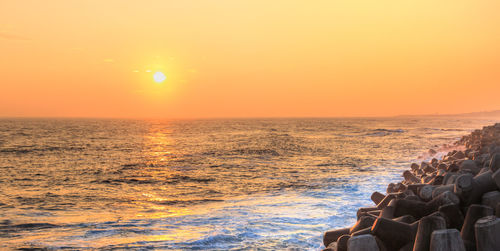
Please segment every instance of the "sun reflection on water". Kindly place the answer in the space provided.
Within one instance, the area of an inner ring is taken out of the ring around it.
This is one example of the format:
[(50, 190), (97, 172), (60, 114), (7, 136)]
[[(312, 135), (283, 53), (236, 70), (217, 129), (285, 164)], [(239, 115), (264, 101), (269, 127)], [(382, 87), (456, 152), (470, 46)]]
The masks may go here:
[(159, 128), (151, 128), (149, 132), (145, 137), (145, 145), (144, 154), (149, 155), (149, 159), (154, 164), (164, 163), (162, 162), (169, 161), (167, 157), (171, 157), (173, 155), (172, 152), (173, 147), (172, 146), (172, 140), (169, 136), (171, 133), (171, 131), (167, 129), (163, 130)]

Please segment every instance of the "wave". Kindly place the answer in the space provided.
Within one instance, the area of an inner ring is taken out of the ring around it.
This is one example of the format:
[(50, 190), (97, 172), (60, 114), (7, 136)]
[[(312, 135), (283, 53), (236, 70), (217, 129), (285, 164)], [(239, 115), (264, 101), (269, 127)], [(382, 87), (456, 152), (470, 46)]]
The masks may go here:
[(373, 131), (382, 132), (388, 132), (399, 133), (403, 133), (406, 131), (402, 129), (376, 129)]
[(217, 180), (213, 178), (204, 178), (192, 177), (180, 175), (176, 175), (168, 178), (167, 180), (161, 180), (149, 178), (147, 179), (127, 178), (111, 179), (113, 178), (108, 179), (98, 180), (91, 181), (91, 183), (96, 183), (116, 185), (123, 183), (130, 184), (172, 184), (190, 182), (203, 183), (213, 182)]
[(441, 129), (441, 131), (457, 131), (455, 132), (467, 131), (464, 129), (459, 129), (450, 128), (446, 129)]
[(173, 176), (168, 182), (168, 183), (179, 182), (184, 182), (188, 181), (195, 182), (203, 182), (203, 183), (215, 181), (215, 179), (213, 178), (202, 178), (186, 176), (178, 175), (177, 176)]
[(376, 128), (378, 129), (374, 129), (367, 132), (360, 131), (354, 132), (350, 132), (350, 134), (336, 134), (336, 136), (343, 137), (355, 137), (374, 136), (385, 136), (390, 135), (396, 133), (405, 133), (406, 131), (402, 129), (390, 129)]
[(201, 249), (207, 249), (220, 248), (223, 244), (236, 243), (240, 243), (243, 239), (238, 237), (238, 236), (233, 235), (221, 234), (218, 234), (210, 236), (186, 244), (193, 247), (197, 247)]
[(0, 149), (0, 153), (10, 153), (17, 154), (38, 153), (55, 152), (70, 151), (82, 151), (86, 149), (82, 147), (63, 147), (55, 146), (38, 148), (23, 146), (19, 146), (21, 147), (8, 147)]
[(280, 154), (278, 151), (271, 149), (255, 149), (248, 148), (244, 149), (236, 149), (231, 152), (238, 154), (239, 155), (265, 155), (276, 156), (280, 156)]
[(129, 163), (127, 164), (123, 164), (120, 166), (124, 168), (123, 169), (135, 167), (137, 167), (141, 165), (141, 163)]
[(116, 184), (124, 183), (129, 184), (150, 184), (159, 183), (159, 181), (157, 180), (147, 179), (149, 180), (141, 179), (129, 178), (131, 179), (111, 179), (97, 180), (91, 181), (91, 183), (95, 183)]
[(357, 167), (357, 165), (356, 163), (348, 162), (326, 162), (328, 163), (323, 163), (317, 164), (314, 166), (321, 167), (335, 166), (338, 167)]
[(10, 222), (1, 222), (4, 224), (0, 224), (0, 231), (27, 230), (31, 230), (42, 229), (59, 227), (59, 225), (57, 225), (49, 223), (28, 223), (12, 225), (11, 226)]
[(175, 205), (179, 204), (186, 205), (192, 205), (205, 203), (210, 202), (221, 202), (225, 200), (219, 199), (194, 199), (190, 200), (172, 200), (154, 201), (149, 201), (152, 202), (155, 204), (162, 205)]
[(375, 129), (368, 133), (364, 134), (364, 136), (385, 136), (390, 135), (394, 133), (403, 133), (406, 131), (402, 129), (382, 129), (378, 128), (380, 129)]

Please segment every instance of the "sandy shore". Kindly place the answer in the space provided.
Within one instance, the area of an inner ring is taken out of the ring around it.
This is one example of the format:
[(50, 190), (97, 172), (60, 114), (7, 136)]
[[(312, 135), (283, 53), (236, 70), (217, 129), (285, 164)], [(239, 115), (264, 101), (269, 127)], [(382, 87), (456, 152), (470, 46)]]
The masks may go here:
[[(374, 192), (370, 198), (374, 203), (373, 207), (359, 208), (357, 215), (357, 222), (352, 226), (325, 232), (323, 240), (325, 247), (324, 251), (375, 251), (410, 250), (419, 251), (430, 250), (434, 251), (457, 250), (477, 251), (488, 250), (500, 250), (500, 122), (462, 137), (455, 145), (465, 147), (463, 151), (453, 150), (440, 159), (433, 158), (430, 162), (413, 163), (402, 175), (404, 180), (396, 184), (389, 184), (385, 193)], [(428, 154), (437, 153), (431, 149)]]

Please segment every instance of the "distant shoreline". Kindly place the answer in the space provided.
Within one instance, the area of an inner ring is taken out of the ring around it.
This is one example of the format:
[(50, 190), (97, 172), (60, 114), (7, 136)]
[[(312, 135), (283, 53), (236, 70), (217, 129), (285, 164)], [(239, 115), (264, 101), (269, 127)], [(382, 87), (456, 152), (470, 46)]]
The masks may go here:
[(226, 117), (222, 116), (218, 117), (204, 117), (182, 118), (181, 117), (175, 118), (170, 118), (158, 116), (159, 117), (113, 117), (99, 116), (95, 117), (91, 116), (0, 116), (0, 119), (80, 119), (111, 120), (115, 119), (122, 120), (220, 120), (239, 119), (243, 120), (250, 119), (379, 119), (402, 118), (420, 118), (439, 117), (482, 118), (496, 118), (500, 119), (500, 110), (493, 110), (495, 111), (473, 112), (469, 113), (447, 114), (418, 114), (414, 115), (410, 114), (406, 114), (383, 116), (288, 116), (281, 117), (271, 116), (253, 117), (233, 116)]

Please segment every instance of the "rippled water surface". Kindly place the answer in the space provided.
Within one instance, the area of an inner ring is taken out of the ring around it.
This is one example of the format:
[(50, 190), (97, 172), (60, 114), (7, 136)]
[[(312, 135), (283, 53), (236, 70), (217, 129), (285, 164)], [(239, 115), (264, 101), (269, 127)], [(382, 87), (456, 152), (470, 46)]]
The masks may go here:
[(321, 248), (321, 235), (325, 230), (353, 223), (357, 207), (370, 205), (369, 195), (375, 190), (384, 191), (388, 182), (399, 181), (401, 172), (410, 162), (431, 157), (425, 154), (429, 147), (444, 152), (443, 144), (450, 143), (472, 130), (492, 123), (497, 120), (456, 118), (421, 118), (354, 119), (253, 119), (168, 121), (140, 120), (0, 119), (0, 248), (25, 248), (29, 247), (72, 248), (201, 249), (264, 249), (293, 248), (316, 250)]

